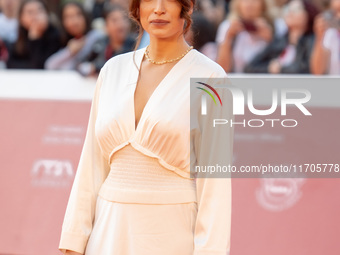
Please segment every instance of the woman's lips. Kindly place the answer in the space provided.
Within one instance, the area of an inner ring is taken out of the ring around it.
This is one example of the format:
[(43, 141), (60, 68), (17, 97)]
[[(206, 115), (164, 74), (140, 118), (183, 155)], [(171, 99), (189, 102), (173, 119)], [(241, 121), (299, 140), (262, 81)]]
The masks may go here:
[(160, 25), (165, 25), (169, 23), (169, 21), (160, 19), (155, 19), (150, 22), (151, 24)]

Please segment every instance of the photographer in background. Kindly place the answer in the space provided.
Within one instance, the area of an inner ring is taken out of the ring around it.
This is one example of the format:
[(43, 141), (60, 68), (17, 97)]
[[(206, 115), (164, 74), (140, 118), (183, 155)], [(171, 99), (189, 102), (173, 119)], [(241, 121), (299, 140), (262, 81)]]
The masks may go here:
[(215, 28), (216, 29), (221, 22), (222, 22), (226, 14), (227, 8), (227, 2), (229, 1), (221, 0), (201, 0), (197, 1), (197, 9)]
[(243, 72), (244, 66), (248, 63), (271, 42), (274, 34), (274, 23), (270, 13), (270, 8), (266, 0), (233, 0), (230, 4), (230, 13), (227, 19), (220, 24), (217, 31), (216, 41), (218, 48), (217, 58), (216, 62), (222, 66), (226, 72), (234, 72), (239, 73)]
[(83, 62), (78, 66), (78, 70), (82, 75), (87, 76), (99, 73), (100, 69), (104, 66), (105, 62), (111, 58), (117, 55), (128, 52), (133, 50), (135, 45), (136, 36), (130, 34), (130, 21), (128, 17), (128, 13), (126, 12), (125, 8), (117, 4), (108, 4), (104, 8), (104, 15), (106, 27), (106, 32), (107, 36), (101, 38), (96, 42), (94, 44), (91, 50), (91, 52), (87, 60)]
[(256, 56), (252, 62), (245, 67), (245, 72), (250, 73), (268, 73), (275, 74), (284, 73), (295, 74), (310, 73), (309, 63), (314, 41), (313, 28), (315, 18), (319, 12), (318, 8), (308, 0), (292, 0), (284, 7), (284, 18), (288, 28), (288, 30), (286, 34), (280, 37), (276, 37), (268, 46), (265, 50)]
[(87, 59), (95, 42), (105, 34), (102, 31), (91, 28), (91, 17), (85, 10), (82, 4), (73, 0), (72, 1), (68, 1), (62, 6), (60, 15), (62, 27), (65, 35), (64, 45), (65, 47), (61, 49), (46, 60), (45, 68), (51, 70), (77, 70), (78, 65)]
[(331, 0), (329, 9), (317, 17), (314, 28), (315, 36), (316, 37), (313, 52), (311, 59), (311, 70), (313, 74), (320, 75), (327, 74), (336, 75), (340, 75), (340, 0)]
[(22, 69), (43, 69), (46, 59), (58, 50), (60, 49), (61, 45), (60, 33), (56, 27), (51, 22), (48, 9), (45, 1), (39, 0), (23, 0), (19, 10), (19, 18), (18, 39), (14, 43), (9, 45), (9, 58), (7, 62), (7, 68)]

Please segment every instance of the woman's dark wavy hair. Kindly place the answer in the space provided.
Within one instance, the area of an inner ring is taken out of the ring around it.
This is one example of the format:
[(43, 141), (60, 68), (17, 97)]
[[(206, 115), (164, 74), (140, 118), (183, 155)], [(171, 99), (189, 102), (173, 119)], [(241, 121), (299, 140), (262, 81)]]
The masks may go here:
[(305, 33), (306, 34), (311, 34), (315, 33), (313, 31), (314, 22), (316, 17), (320, 12), (319, 7), (318, 9), (314, 3), (313, 5), (313, 2), (309, 0), (301, 0), (302, 3), (304, 8), (307, 13), (307, 27)]
[[(129, 10), (129, 17), (137, 24), (138, 28), (138, 32), (137, 41), (135, 45), (134, 51), (136, 51), (138, 48), (140, 44), (144, 30), (141, 24), (140, 17), (140, 0), (131, 0)], [(195, 6), (196, 0), (177, 0), (181, 5), (182, 7), (180, 15), (180, 17), (185, 19), (185, 23), (183, 31), (183, 34), (186, 34), (189, 30), (191, 26), (192, 22), (191, 15), (190, 17), (189, 12), (191, 5), (192, 2), (195, 10)]]
[(86, 25), (85, 34), (87, 34), (91, 29), (91, 23), (92, 19), (90, 13), (87, 12), (82, 4), (77, 1), (73, 0), (72, 0), (65, 2), (61, 7), (59, 11), (59, 19), (61, 22), (62, 31), (63, 37), (63, 41), (64, 47), (70, 39), (74, 38), (72, 35), (67, 32), (63, 24), (63, 14), (66, 8), (67, 7), (71, 5), (76, 6), (80, 11), (82, 15), (85, 20)]
[[(15, 52), (19, 55), (24, 55), (28, 54), (29, 51), (28, 46), (28, 30), (22, 26), (21, 22), (20, 21), (24, 8), (28, 3), (35, 2), (41, 3), (41, 4), (46, 12), (49, 19), (49, 15), (50, 13), (48, 7), (45, 1), (43, 0), (25, 0), (21, 2), (18, 12), (19, 25), (18, 30), (18, 38), (14, 45)], [(48, 22), (50, 23), (50, 18)]]

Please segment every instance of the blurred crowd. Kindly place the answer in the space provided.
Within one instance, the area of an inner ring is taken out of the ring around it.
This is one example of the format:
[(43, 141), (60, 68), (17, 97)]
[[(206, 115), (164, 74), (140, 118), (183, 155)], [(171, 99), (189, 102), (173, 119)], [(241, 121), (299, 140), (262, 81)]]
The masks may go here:
[[(340, 74), (340, 0), (197, 0), (194, 12), (192, 16), (193, 22), (191, 29), (185, 35), (186, 41), (196, 49), (221, 65), (227, 73), (268, 73), (277, 74), (281, 73), (298, 74)], [(82, 0), (76, 1), (56, 0), (52, 1), (34, 0), (0, 0), (0, 69), (37, 69), (60, 70), (76, 70), (85, 76), (96, 75), (107, 60), (114, 56), (136, 49), (138, 26), (129, 18), (129, 0)], [(144, 30), (138, 49), (149, 45), (149, 36)]]

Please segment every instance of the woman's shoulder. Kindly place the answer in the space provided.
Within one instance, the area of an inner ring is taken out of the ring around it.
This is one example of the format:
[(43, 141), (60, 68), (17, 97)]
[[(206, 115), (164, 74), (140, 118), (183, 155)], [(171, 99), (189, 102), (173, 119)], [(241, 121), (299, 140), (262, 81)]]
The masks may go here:
[(194, 60), (193, 61), (195, 68), (201, 72), (207, 75), (211, 76), (215, 76), (219, 77), (221, 76), (223, 77), (227, 75), (225, 71), (222, 66), (221, 66), (216, 62), (210, 58), (199, 51), (195, 49), (193, 49), (195, 56)]

